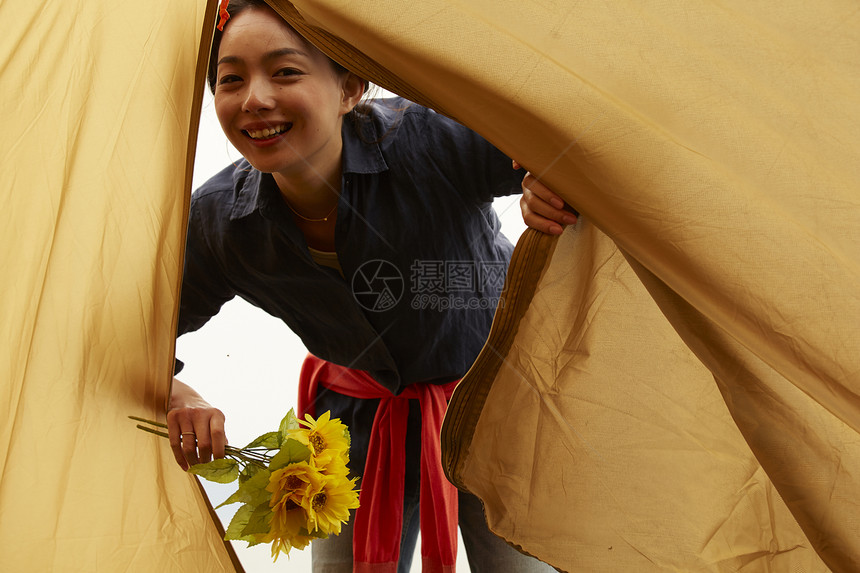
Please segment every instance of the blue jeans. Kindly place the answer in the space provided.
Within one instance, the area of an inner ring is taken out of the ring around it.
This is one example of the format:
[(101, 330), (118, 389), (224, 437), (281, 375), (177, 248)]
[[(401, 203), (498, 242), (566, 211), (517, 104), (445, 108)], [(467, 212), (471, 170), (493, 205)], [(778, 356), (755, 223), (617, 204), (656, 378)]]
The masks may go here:
[[(547, 573), (556, 571), (552, 567), (536, 559), (520, 553), (487, 529), (482, 506), (477, 497), (460, 492), (459, 497), (459, 526), (472, 573)], [(311, 546), (312, 552), (313, 573), (352, 573), (352, 518), (349, 524), (344, 526), (340, 535), (314, 541)], [(404, 504), (404, 516), (398, 573), (409, 573), (420, 524), (417, 496), (407, 494)]]

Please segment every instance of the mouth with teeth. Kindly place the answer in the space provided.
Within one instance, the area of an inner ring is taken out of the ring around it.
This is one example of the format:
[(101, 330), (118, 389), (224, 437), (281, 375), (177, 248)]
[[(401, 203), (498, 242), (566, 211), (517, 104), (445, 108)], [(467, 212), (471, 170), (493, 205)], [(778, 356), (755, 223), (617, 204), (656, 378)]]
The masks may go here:
[(258, 130), (241, 130), (244, 134), (253, 140), (258, 141), (264, 141), (276, 138), (278, 136), (288, 131), (292, 127), (292, 123), (285, 123), (270, 127)]

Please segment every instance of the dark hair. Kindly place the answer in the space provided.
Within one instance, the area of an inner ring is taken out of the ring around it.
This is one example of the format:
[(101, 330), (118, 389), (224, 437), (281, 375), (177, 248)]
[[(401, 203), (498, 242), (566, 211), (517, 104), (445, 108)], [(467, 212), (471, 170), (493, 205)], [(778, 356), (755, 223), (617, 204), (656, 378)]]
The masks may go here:
[[(223, 35), (223, 31), (216, 28), (214, 34), (210, 51), (207, 74), (207, 79), (211, 93), (215, 93), (217, 78), (217, 69), (218, 55)], [(229, 26), (231, 20), (247, 8), (258, 7), (272, 8), (263, 0), (230, 0), (227, 9), (230, 17), (222, 28)], [(330, 58), (328, 58), (335, 70), (339, 74), (346, 74), (348, 70)], [(365, 81), (365, 90), (368, 84)], [(289, 25), (285, 20), (285, 25)], [(299, 34), (299, 38), (303, 37)]]

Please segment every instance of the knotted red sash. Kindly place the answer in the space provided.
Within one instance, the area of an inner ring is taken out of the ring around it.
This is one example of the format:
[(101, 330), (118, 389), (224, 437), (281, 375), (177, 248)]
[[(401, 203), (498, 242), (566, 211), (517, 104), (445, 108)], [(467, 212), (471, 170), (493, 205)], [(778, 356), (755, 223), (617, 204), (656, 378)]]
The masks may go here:
[(365, 372), (336, 365), (309, 354), (305, 360), (300, 374), (298, 408), (300, 417), (307, 413), (316, 418), (314, 404), (319, 384), (336, 392), (355, 398), (380, 400), (371, 431), (365, 473), (360, 484), (360, 506), (356, 512), (353, 531), (353, 551), (354, 573), (397, 573), (403, 516), (405, 465), (405, 443), (410, 399), (419, 399), (422, 414), (420, 508), (422, 573), (453, 573), (456, 560), (458, 509), (456, 488), (446, 480), (441, 463), (440, 431), (447, 403), (457, 382), (445, 385), (417, 384), (409, 386), (397, 397), (380, 385)]

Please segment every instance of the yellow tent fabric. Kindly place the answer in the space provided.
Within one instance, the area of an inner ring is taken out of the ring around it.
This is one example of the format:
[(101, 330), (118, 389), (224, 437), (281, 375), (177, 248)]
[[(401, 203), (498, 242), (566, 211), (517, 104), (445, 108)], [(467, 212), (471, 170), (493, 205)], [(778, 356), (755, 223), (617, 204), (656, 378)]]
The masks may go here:
[(202, 29), (212, 30), (216, 5), (200, 0), (63, 0), (3, 0), (0, 4), (0, 116), (4, 130), (0, 147), (0, 193), (2, 197), (0, 306), (2, 390), (0, 408), (0, 568), (5, 572), (62, 571), (235, 571), (235, 566), (194, 479), (177, 470), (164, 440), (137, 430), (128, 414), (154, 419), (162, 414), (171, 378), (176, 306), (193, 147), (189, 147), (199, 114), (193, 94), (203, 88), (197, 68)]
[[(577, 238), (584, 237), (592, 252), (579, 252), (578, 241), (561, 241), (530, 285), (543, 299), (525, 298), (531, 314), (543, 303), (544, 319), (516, 317), (508, 325), (515, 355), (490, 340), (479, 363), (494, 353), (532, 399), (513, 411), (500, 366), (495, 377), (476, 366), (453, 399), (444, 431), (451, 478), (484, 498), (492, 527), (513, 543), (568, 570), (616, 570), (611, 555), (642, 555), (638, 569), (754, 570), (818, 568), (781, 506), (784, 502), (826, 565), (840, 572), (860, 569), (858, 431), (860, 427), (860, 197), (860, 9), (851, 1), (770, 5), (741, 2), (578, 3), (429, 0), (421, 3), (275, 0), (271, 3), (330, 54), (379, 83), (460, 119), (529, 168), (585, 215)], [(679, 487), (699, 503), (688, 511), (724, 512), (689, 524), (711, 530), (684, 531), (686, 544), (671, 553), (673, 507), (655, 502), (647, 513), (626, 513), (628, 496), (665, 503)], [(610, 517), (566, 529), (579, 514), (595, 520), (605, 499), (589, 481), (611, 477), (616, 498)], [(648, 467), (630, 466), (623, 456), (643, 449), (659, 451), (664, 439), (669, 449)], [(576, 432), (611, 417), (621, 403), (631, 424), (607, 424), (586, 440)], [(512, 450), (525, 457), (530, 474), (506, 473), (501, 462)], [(684, 465), (686, 450), (672, 450), (672, 436), (698, 443), (693, 466)], [(708, 370), (686, 378), (691, 350)], [(608, 474), (592, 468), (580, 484), (577, 472), (601, 461)], [(547, 276), (572, 282), (554, 292)], [(624, 533), (649, 529), (650, 538), (632, 539)], [(498, 492), (519, 492), (509, 506)], [(470, 378), (482, 389), (467, 397)], [(668, 323), (685, 344), (669, 338)], [(575, 284), (580, 271), (594, 280)], [(554, 312), (571, 322), (556, 326)], [(713, 404), (715, 387), (725, 406)], [(599, 263), (617, 268), (610, 277)], [(627, 366), (612, 379), (615, 364)], [(760, 463), (778, 496), (756, 466)], [(560, 472), (566, 481), (548, 480)]]
[[(511, 270), (509, 304), (497, 314), (493, 337), (454, 398), (444, 433), (450, 477), (483, 498), (492, 527), (512, 543), (566, 570), (820, 570), (824, 564), (836, 572), (860, 569), (859, 477), (860, 263), (860, 11), (853, 1), (785, 2), (777, 8), (752, 3), (637, 3), (397, 1), (270, 0), (335, 58), (383, 85), (458, 118), (527, 166), (583, 213), (583, 221), (559, 239), (526, 235)], [(173, 471), (164, 445), (134, 428), (125, 415), (155, 416), (163, 409), (168, 386), (188, 184), (188, 142), (193, 140), (195, 70), (215, 14), (213, 1), (4, 1), (0, 3), (3, 145), (2, 364), (6, 376), (0, 469), (0, 546), (5, 570), (231, 570), (234, 566), (193, 480)]]
[(536, 233), (522, 238), (509, 275), (504, 309), (498, 310), (493, 332), (483, 354), (458, 388), (443, 429), (449, 475), (454, 482), (484, 499), (491, 528), (523, 549), (567, 571), (827, 571), (733, 421), (712, 375), (683, 343), (616, 246), (585, 219), (557, 241)]

